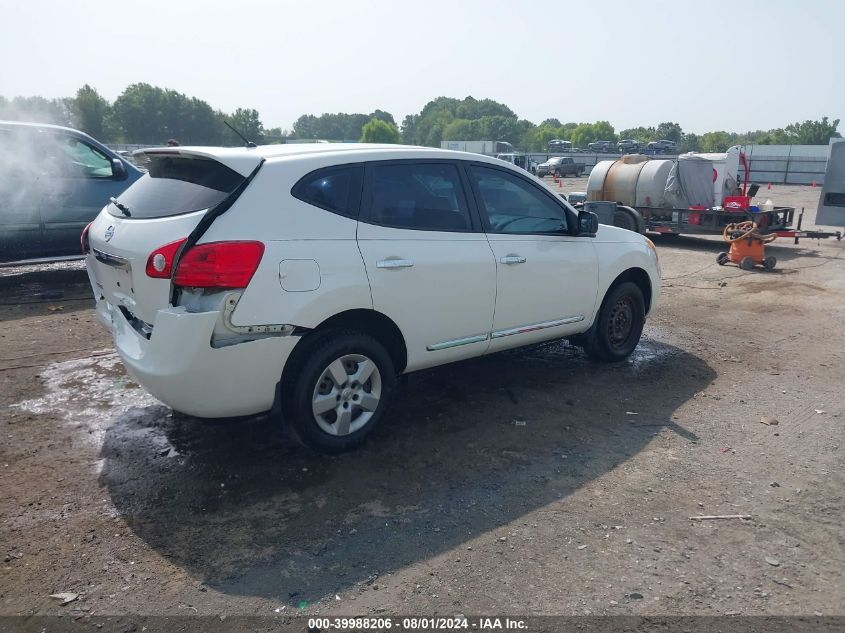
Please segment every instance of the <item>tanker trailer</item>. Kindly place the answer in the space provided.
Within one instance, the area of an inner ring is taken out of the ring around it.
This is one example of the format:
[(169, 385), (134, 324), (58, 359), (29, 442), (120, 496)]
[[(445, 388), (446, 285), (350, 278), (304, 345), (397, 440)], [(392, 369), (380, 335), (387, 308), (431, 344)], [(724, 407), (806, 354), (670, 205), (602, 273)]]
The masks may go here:
[[(688, 233), (721, 234), (725, 225), (749, 219), (755, 221), (763, 232), (783, 231), (791, 226), (795, 209), (790, 207), (778, 207), (762, 210), (750, 203), (757, 186), (748, 187), (748, 165), (740, 147), (734, 146), (724, 153), (688, 153), (669, 160), (652, 160), (642, 155), (630, 154), (617, 160), (599, 162), (592, 170), (588, 180), (586, 209), (596, 212), (603, 222), (640, 232), (653, 231), (669, 235)], [(740, 186), (738, 177), (740, 161), (745, 166), (745, 182)]]

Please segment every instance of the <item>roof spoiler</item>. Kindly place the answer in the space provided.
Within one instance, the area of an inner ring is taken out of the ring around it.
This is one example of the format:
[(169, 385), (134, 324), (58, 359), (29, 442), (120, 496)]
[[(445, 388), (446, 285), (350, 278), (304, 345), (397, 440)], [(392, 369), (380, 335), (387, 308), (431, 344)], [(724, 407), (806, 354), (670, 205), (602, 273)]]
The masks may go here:
[(261, 156), (249, 153), (241, 148), (180, 147), (157, 147), (135, 150), (132, 155), (143, 167), (144, 159), (158, 156), (176, 156), (209, 160), (213, 160), (222, 164), (245, 177), (249, 177), (253, 172), (263, 161)]

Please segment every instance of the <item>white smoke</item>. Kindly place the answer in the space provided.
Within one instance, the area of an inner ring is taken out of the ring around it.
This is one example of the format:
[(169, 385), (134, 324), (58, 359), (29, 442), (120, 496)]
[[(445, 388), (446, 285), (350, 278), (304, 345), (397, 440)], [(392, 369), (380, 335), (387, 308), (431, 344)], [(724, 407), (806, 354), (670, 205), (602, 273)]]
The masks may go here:
[(62, 165), (67, 164), (67, 160), (61, 161), (62, 154), (66, 155), (65, 142), (58, 136), (44, 133), (37, 128), (10, 124), (0, 119), (0, 224), (23, 224), (39, 222), (39, 209), (43, 196), (58, 186), (57, 178), (61, 173)]

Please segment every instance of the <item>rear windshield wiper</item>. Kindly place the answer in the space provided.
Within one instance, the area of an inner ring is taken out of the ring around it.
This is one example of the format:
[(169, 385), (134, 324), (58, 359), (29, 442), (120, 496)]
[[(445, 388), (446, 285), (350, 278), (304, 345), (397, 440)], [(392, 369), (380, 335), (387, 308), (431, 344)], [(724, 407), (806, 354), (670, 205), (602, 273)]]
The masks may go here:
[(115, 206), (127, 217), (131, 217), (131, 213), (129, 207), (119, 201), (114, 197), (110, 197), (110, 202)]

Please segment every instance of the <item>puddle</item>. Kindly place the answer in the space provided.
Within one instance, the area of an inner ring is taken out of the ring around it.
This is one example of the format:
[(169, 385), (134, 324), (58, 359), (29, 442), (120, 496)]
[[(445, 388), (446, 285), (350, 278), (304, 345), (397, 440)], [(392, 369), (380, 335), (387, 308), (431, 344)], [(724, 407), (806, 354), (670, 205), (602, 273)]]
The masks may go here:
[[(541, 362), (554, 365), (561, 368), (568, 368), (570, 372), (583, 371), (585, 365), (590, 366), (596, 365), (586, 357), (581, 349), (563, 340), (559, 340), (524, 348), (519, 348), (501, 353), (519, 362), (530, 363)], [(652, 364), (663, 360), (672, 354), (677, 353), (677, 349), (671, 346), (668, 333), (662, 328), (658, 326), (647, 326), (647, 330), (637, 347), (629, 358), (614, 367), (621, 368), (627, 367), (641, 370)]]
[[(85, 431), (82, 435), (99, 449), (107, 429), (117, 419), (160, 403), (125, 375), (118, 354), (106, 350), (91, 357), (52, 363), (40, 374), (46, 392), (42, 396), (10, 405), (16, 409), (36, 414), (48, 413), (56, 416), (73, 428)], [(169, 445), (168, 441), (157, 429), (141, 427), (129, 429), (125, 432), (146, 435), (155, 434), (154, 444), (165, 450)]]
[(22, 276), (34, 273), (53, 273), (61, 271), (85, 271), (85, 261), (80, 259), (79, 260), (32, 264), (16, 266), (0, 267), (0, 277), (9, 277)]
[(654, 341), (649, 339), (644, 338), (637, 347), (626, 362), (630, 366), (636, 369), (642, 369), (673, 354), (677, 354), (677, 349)]

